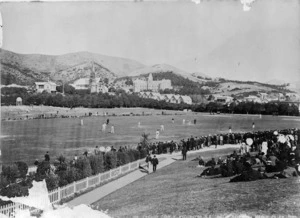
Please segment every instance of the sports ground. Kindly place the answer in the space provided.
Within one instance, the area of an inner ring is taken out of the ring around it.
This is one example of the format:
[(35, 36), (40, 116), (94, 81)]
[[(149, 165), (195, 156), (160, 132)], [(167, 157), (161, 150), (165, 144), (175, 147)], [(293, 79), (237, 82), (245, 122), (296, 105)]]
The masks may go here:
[[(2, 162), (7, 163), (17, 160), (25, 160), (29, 163), (36, 158), (43, 158), (44, 153), (49, 150), (52, 157), (61, 153), (67, 156), (82, 153), (86, 150), (91, 150), (96, 146), (112, 146), (116, 147), (123, 146), (137, 145), (143, 132), (150, 134), (150, 141), (155, 142), (155, 132), (163, 124), (166, 130), (161, 132), (158, 141), (173, 140), (177, 141), (187, 137), (228, 132), (229, 125), (233, 132), (245, 132), (252, 131), (252, 123), (255, 122), (255, 130), (263, 130), (293, 128), (300, 128), (300, 117), (280, 117), (252, 115), (239, 115), (223, 114), (213, 115), (201, 113), (170, 111), (164, 111), (166, 115), (162, 115), (162, 110), (140, 109), (128, 109), (108, 109), (104, 111), (117, 116), (99, 116), (104, 113), (100, 109), (97, 116), (81, 118), (64, 118), (6, 121), (1, 121), (1, 142)], [(198, 162), (193, 160), (200, 154), (188, 154), (188, 161), (183, 161), (177, 156), (174, 163), (160, 169), (155, 173), (145, 176), (93, 203), (103, 210), (107, 210), (112, 217), (155, 216), (175, 216), (218, 215), (232, 217), (237, 214), (258, 215), (292, 215), (296, 217), (300, 217), (300, 183), (298, 178), (277, 179), (268, 179), (249, 182), (229, 183), (230, 178), (201, 178), (197, 177), (204, 169), (197, 167)], [(207, 160), (213, 157), (217, 157), (231, 153), (233, 148), (202, 152), (201, 156)], [(105, 132), (101, 131), (102, 125), (107, 119), (111, 120)], [(115, 126), (115, 134), (110, 133), (110, 125)], [(49, 113), (56, 110), (51, 108), (44, 113)], [(149, 115), (141, 117), (143, 111)], [(123, 113), (131, 116), (118, 116)], [(78, 115), (76, 108), (72, 113)], [(194, 118), (197, 122), (194, 126), (193, 122)], [(140, 116), (132, 116), (139, 113)], [(183, 119), (187, 122), (183, 125)], [(141, 127), (137, 126), (140, 121)], [(22, 116), (23, 111), (18, 115)], [(83, 125), (80, 124), (83, 118)]]
[[(7, 163), (22, 160), (30, 164), (36, 159), (42, 159), (46, 151), (53, 157), (63, 154), (67, 156), (81, 155), (85, 150), (92, 151), (96, 145), (101, 146), (113, 146), (117, 148), (120, 146), (131, 146), (135, 147), (140, 142), (141, 136), (144, 132), (149, 134), (150, 142), (171, 140), (178, 141), (193, 136), (200, 136), (227, 132), (230, 125), (233, 132), (245, 132), (252, 131), (252, 123), (255, 122), (255, 130), (283, 129), (284, 128), (300, 128), (300, 117), (278, 117), (270, 116), (248, 115), (242, 115), (220, 114), (212, 115), (205, 113), (200, 113), (176, 111), (166, 111), (140, 108), (108, 109), (72, 109), (74, 110), (48, 107), (42, 107), (43, 111), (39, 110), (31, 110), (30, 113), (34, 113), (55, 114), (58, 109), (60, 113), (68, 114), (74, 116), (80, 116), (90, 111), (95, 115), (98, 111), (98, 116), (79, 118), (64, 118), (5, 121), (1, 121), (1, 143), (2, 163)], [(16, 107), (9, 113), (25, 117), (29, 107), (22, 107), (21, 109)], [(161, 132), (158, 140), (155, 139), (155, 133), (157, 129), (160, 129), (160, 125), (164, 125), (165, 130)], [(102, 132), (102, 124), (108, 120), (110, 120), (105, 132)], [(7, 110), (1, 109), (2, 118), (7, 115)], [(110, 133), (110, 128), (114, 124), (115, 134)], [(107, 112), (109, 116), (103, 116), (103, 112)], [(192, 124), (196, 118), (196, 125)], [(129, 116), (123, 116), (122, 114), (131, 115)], [(18, 114), (15, 109), (19, 109)], [(163, 112), (168, 115), (162, 115)], [(171, 121), (174, 117), (174, 123)], [(140, 121), (140, 127), (137, 125)], [(81, 118), (83, 122), (81, 126)], [(142, 116), (143, 111), (145, 115)]]

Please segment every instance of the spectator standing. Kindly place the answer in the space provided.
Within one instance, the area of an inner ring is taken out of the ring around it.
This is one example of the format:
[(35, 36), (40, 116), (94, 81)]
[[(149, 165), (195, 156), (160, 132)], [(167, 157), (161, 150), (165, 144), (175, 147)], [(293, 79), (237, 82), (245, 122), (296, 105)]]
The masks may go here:
[(45, 157), (45, 161), (48, 161), (49, 163), (50, 159), (50, 156), (48, 151), (47, 151), (44, 157)]
[(150, 167), (152, 159), (150, 154), (148, 154), (145, 161), (146, 161), (148, 170), (148, 174), (150, 173), (150, 169), (151, 165)]
[(156, 159), (156, 155), (155, 154), (152, 160), (153, 170), (153, 172), (156, 172), (156, 170), (158, 163), (159, 163), (157, 157)]
[(187, 149), (186, 146), (183, 146), (182, 150), (183, 160), (186, 160), (187, 153)]

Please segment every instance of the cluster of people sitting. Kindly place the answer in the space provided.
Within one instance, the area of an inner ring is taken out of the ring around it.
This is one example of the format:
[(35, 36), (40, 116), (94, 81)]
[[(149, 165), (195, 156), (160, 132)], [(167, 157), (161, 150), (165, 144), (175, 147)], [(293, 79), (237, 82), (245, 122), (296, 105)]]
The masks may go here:
[[(250, 140), (253, 144), (250, 146), (245, 146), (246, 143), (242, 142), (239, 152), (235, 151), (230, 155), (223, 158), (219, 157), (216, 161), (215, 157), (206, 162), (200, 157), (198, 158), (199, 166), (203, 166), (208, 167), (198, 176), (203, 177), (209, 176), (236, 177), (231, 178), (230, 182), (247, 181), (251, 181), (259, 179), (272, 178), (286, 178), (292, 176), (296, 176), (300, 175), (300, 145), (298, 139), (300, 131), (296, 129), (287, 129), (280, 131), (270, 131), (254, 133), (252, 135), (253, 138), (258, 138), (262, 137), (266, 141), (267, 149), (263, 151), (261, 144), (253, 146), (254, 142), (256, 140)], [(249, 147), (248, 151), (244, 148)]]

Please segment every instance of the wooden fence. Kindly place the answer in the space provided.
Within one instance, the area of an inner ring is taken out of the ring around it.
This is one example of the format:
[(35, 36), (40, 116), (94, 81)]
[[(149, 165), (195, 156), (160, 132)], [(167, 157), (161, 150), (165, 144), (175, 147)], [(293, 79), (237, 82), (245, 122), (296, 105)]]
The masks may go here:
[[(56, 189), (49, 192), (48, 194), (51, 204), (58, 204), (62, 200), (74, 196), (75, 193), (80, 193), (86, 191), (87, 189), (91, 189), (108, 181), (122, 175), (134, 170), (138, 168), (140, 164), (145, 162), (142, 160), (138, 160), (127, 164), (126, 165), (120, 166), (118, 168), (95, 175), (91, 176)], [(17, 208), (23, 210), (29, 208), (28, 206), (22, 204), (16, 203), (12, 203), (0, 207), (0, 213), (4, 214), (10, 217), (14, 217), (14, 214)], [(33, 171), (33, 169), (30, 170)]]

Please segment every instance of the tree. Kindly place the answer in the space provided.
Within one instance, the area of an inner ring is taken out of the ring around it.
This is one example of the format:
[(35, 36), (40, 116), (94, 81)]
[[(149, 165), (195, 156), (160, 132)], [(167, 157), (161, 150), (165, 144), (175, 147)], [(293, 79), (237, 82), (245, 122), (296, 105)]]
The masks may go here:
[(91, 166), (92, 171), (92, 175), (95, 175), (104, 171), (104, 163), (103, 156), (101, 155), (93, 155), (89, 157), (89, 161)]
[(2, 168), (2, 175), (6, 178), (8, 182), (13, 183), (17, 180), (16, 179), (20, 177), (20, 173), (16, 164), (13, 164), (9, 165), (3, 165)]
[(86, 158), (80, 158), (76, 161), (75, 166), (79, 171), (82, 178), (84, 178), (88, 177), (92, 175), (92, 171), (90, 163), (88, 159)]
[(28, 170), (28, 166), (25, 162), (19, 161), (15, 163), (19, 171), (20, 175), (21, 178), (25, 178), (27, 174)]
[(117, 167), (117, 156), (116, 152), (108, 152), (106, 153), (105, 153), (104, 157), (105, 163), (104, 161), (105, 170), (108, 170), (113, 169)]
[(140, 145), (142, 146), (142, 149), (148, 149), (149, 143), (150, 139), (149, 141), (149, 136), (150, 134), (149, 133), (147, 134), (144, 132), (141, 137)]

